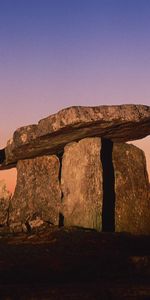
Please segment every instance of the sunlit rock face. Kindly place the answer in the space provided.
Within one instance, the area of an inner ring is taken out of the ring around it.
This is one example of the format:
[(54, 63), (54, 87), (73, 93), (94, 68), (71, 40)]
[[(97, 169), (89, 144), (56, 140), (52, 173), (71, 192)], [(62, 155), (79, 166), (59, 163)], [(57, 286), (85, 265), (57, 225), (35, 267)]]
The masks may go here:
[(45, 221), (51, 224), (58, 225), (59, 219), (59, 211), (61, 200), (61, 192), (59, 182), (59, 170), (60, 166), (59, 159), (54, 155), (44, 156), (31, 159), (18, 161), (17, 166), (17, 183), (13, 198), (12, 197), (9, 219), (10, 224), (15, 223), (29, 223), (34, 221), (38, 222)]
[[(63, 196), (62, 202), (63, 206), (64, 224), (68, 226), (72, 225), (96, 229), (100, 231), (106, 226), (109, 232), (114, 230), (120, 232), (124, 231), (136, 234), (150, 234), (150, 203), (149, 182), (147, 173), (145, 156), (143, 151), (132, 145), (124, 143), (114, 143), (112, 150), (112, 161), (114, 172), (114, 179), (109, 179), (112, 175), (108, 168), (107, 173), (107, 177), (103, 178), (106, 173), (105, 168), (110, 166), (104, 162), (102, 168), (101, 155), (100, 155), (103, 143), (100, 138), (89, 138), (69, 144), (65, 147), (62, 162), (62, 170), (61, 185)], [(109, 210), (113, 208), (112, 207), (109, 202), (110, 201), (109, 192), (114, 189), (114, 195), (115, 193), (114, 206), (114, 212)], [(108, 159), (108, 155), (109, 149), (105, 148), (104, 161)], [(112, 220), (108, 219), (110, 218), (115, 220), (115, 227), (111, 229)], [(107, 181), (103, 187), (103, 181)], [(108, 195), (105, 200), (104, 195)]]
[(7, 189), (6, 185), (4, 180), (1, 180), (0, 183), (0, 225), (2, 226), (7, 225), (8, 221), (9, 213), (9, 209), (11, 194)]
[(145, 157), (144, 152), (135, 146), (123, 143), (115, 143), (113, 147), (113, 160), (115, 175), (115, 192), (116, 196), (115, 207), (115, 231), (126, 231), (131, 233), (140, 234), (150, 234), (150, 189), (147, 170), (146, 167), (146, 161)]
[[(65, 146), (63, 154), (58, 157), (54, 155), (43, 156), (32, 159), (22, 160), (17, 163), (17, 183), (14, 195), (11, 201), (11, 205), (9, 211), (9, 224), (13, 231), (20, 230), (22, 225), (28, 223), (32, 227), (36, 227), (40, 226), (45, 222), (56, 225), (75, 226), (94, 229), (101, 231), (116, 231), (120, 232), (124, 231), (136, 234), (150, 234), (150, 201), (149, 184), (144, 152), (132, 145), (121, 143), (109, 143), (96, 137), (83, 139), (78, 142), (74, 142)], [(110, 196), (114, 195), (113, 204)], [(110, 168), (113, 168), (113, 177)], [(109, 156), (110, 151), (113, 153)], [(108, 163), (111, 158), (112, 162)]]
[(1, 169), (11, 168), (16, 164), (18, 160), (36, 157), (37, 155), (54, 154), (59, 151), (63, 150), (64, 146), (69, 143), (75, 141), (85, 138), (98, 136), (102, 138), (110, 139), (114, 142), (125, 142), (130, 140), (134, 140), (142, 138), (150, 134), (150, 107), (142, 105), (120, 105), (118, 106), (108, 106), (86, 107), (77, 106), (67, 108), (62, 110), (57, 113), (39, 121), (39, 124), (30, 125), (20, 128), (15, 131), (12, 139), (8, 143), (5, 149), (5, 156), (2, 150), (0, 155)]
[(102, 183), (102, 167), (100, 159), (101, 142), (100, 138), (87, 138), (67, 145), (64, 150), (64, 154), (62, 160), (61, 189), (62, 188), (63, 197), (62, 201), (63, 205), (64, 225), (68, 226), (72, 225), (100, 230), (101, 230), (102, 226), (102, 200), (103, 196)]
[(27, 223), (33, 227), (40, 226), (44, 221), (56, 225), (77, 226), (95, 229), (99, 231), (127, 231), (133, 233), (150, 234), (150, 207), (149, 184), (144, 153), (136, 147), (124, 143), (128, 141), (142, 138), (150, 134), (150, 107), (142, 105), (120, 105), (121, 106), (75, 107), (69, 107), (40, 121), (36, 124), (23, 127), (15, 131), (13, 137), (4, 149), (0, 150), (0, 169), (5, 169), (17, 166), (17, 183), (14, 195), (9, 210), (9, 224), (16, 224)]

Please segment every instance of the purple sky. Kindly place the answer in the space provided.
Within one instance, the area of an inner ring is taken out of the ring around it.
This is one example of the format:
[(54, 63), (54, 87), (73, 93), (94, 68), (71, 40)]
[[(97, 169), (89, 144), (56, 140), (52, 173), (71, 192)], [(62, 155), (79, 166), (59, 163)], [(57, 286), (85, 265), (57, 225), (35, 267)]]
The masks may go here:
[[(16, 128), (26, 124), (35, 123), (40, 119), (67, 106), (76, 105), (93, 105), (112, 104), (133, 103), (150, 105), (150, 0), (12, 0), (0, 0), (0, 109), (1, 113), (0, 128), (0, 147), (5, 146), (6, 142)], [(147, 156), (148, 168), (150, 173), (150, 160), (149, 156), (150, 138), (137, 143), (143, 148)], [(8, 171), (6, 177), (11, 185), (12, 177)], [(5, 175), (0, 174), (0, 178)]]

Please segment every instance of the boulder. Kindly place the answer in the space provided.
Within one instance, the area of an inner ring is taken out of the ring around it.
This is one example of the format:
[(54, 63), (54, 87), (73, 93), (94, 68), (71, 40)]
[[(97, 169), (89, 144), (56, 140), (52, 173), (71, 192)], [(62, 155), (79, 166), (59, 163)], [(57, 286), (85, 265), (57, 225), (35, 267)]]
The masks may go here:
[[(150, 192), (148, 176), (146, 165), (146, 160), (143, 151), (135, 146), (124, 143), (114, 143), (112, 148), (111, 143), (105, 143), (104, 149), (104, 141), (99, 138), (88, 138), (68, 144), (65, 148), (62, 160), (61, 185), (63, 197), (62, 200), (63, 205), (62, 214), (64, 217), (64, 225), (69, 226), (77, 226), (99, 230), (120, 232), (125, 231), (134, 234), (150, 234)], [(109, 153), (112, 150), (112, 163), (107, 161), (111, 158)], [(102, 151), (106, 151), (103, 154), (103, 162), (101, 162), (102, 156)], [(113, 165), (113, 170), (113, 176), (111, 168)]]
[(32, 227), (39, 226), (39, 224), (43, 224), (43, 221), (47, 222), (50, 224), (58, 225), (59, 221), (59, 210), (61, 202), (61, 193), (59, 181), (59, 171), (60, 165), (59, 160), (56, 156), (52, 155), (38, 157), (37, 158), (18, 161), (17, 166), (17, 183), (13, 198), (12, 197), (9, 218), (9, 224), (19, 224), (19, 222), (27, 225), (27, 229), (30, 225)]
[(15, 166), (18, 160), (36, 157), (37, 155), (51, 154), (55, 154), (60, 151), (62, 151), (65, 145), (71, 142), (79, 140), (88, 137), (93, 137), (97, 136), (112, 140), (114, 142), (124, 142), (142, 138), (150, 134), (150, 107), (142, 105), (121, 105), (117, 106), (108, 106), (86, 107), (76, 106), (78, 107), (71, 107), (61, 110), (61, 111), (42, 120), (37, 124), (22, 127), (15, 131), (12, 139), (8, 143), (5, 149), (0, 150), (0, 155), (1, 169), (11, 168)]
[(116, 196), (115, 207), (115, 231), (124, 231), (129, 232), (135, 234), (150, 234), (150, 189), (148, 175), (146, 167), (146, 161), (145, 157), (144, 152), (135, 146), (124, 143), (115, 143), (113, 147), (113, 161), (115, 177), (115, 192)]
[(62, 162), (61, 185), (63, 198), (62, 199), (63, 206), (62, 213), (64, 217), (64, 226), (76, 226), (101, 230), (102, 222), (102, 200), (103, 196), (102, 183), (102, 168), (100, 158), (101, 141), (100, 138), (87, 138), (79, 141), (71, 143), (65, 146)]
[(4, 180), (1, 180), (0, 183), (0, 226), (4, 226), (7, 225), (8, 221), (9, 213), (9, 208), (11, 196), (11, 193), (8, 191)]

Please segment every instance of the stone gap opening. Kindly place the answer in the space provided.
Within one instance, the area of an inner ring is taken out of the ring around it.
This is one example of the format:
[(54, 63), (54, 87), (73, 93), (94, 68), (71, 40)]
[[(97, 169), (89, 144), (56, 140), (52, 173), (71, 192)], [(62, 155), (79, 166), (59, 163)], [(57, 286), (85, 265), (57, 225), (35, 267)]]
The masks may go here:
[[(61, 179), (62, 165), (62, 160), (64, 152), (65, 151), (60, 151), (62, 152), (57, 153), (57, 157), (58, 157), (60, 163), (59, 176), (58, 175), (60, 184), (61, 186)], [(59, 225), (57, 226), (62, 227), (64, 226), (64, 216), (62, 212), (60, 212), (59, 215)], [(61, 203), (63, 200), (63, 193), (61, 190)]]
[(6, 149), (2, 149), (1, 151), (0, 149), (0, 164), (4, 163), (5, 159), (6, 159), (5, 150)]
[(0, 173), (0, 211), (1, 209), (0, 216), (0, 227), (2, 227), (9, 226), (10, 216), (10, 212), (11, 200), (13, 196), (16, 184), (17, 176), (17, 172), (16, 168), (12, 168), (14, 169), (6, 170), (1, 170)]
[(102, 216), (102, 231), (107, 232), (114, 232), (115, 230), (115, 182), (114, 169), (112, 157), (113, 149), (113, 142), (110, 140), (106, 139), (102, 139), (101, 154), (100, 153), (103, 171), (103, 195)]
[(4, 181), (4, 182), (6, 185), (7, 189), (12, 195), (13, 196), (16, 186), (17, 180), (17, 170), (14, 166), (13, 168), (6, 170), (0, 170), (0, 181)]

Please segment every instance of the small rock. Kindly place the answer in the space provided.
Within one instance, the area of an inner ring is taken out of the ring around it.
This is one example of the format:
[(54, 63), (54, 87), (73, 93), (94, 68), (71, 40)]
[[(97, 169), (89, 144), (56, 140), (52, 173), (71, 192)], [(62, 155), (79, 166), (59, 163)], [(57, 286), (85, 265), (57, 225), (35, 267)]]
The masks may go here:
[(11, 223), (9, 227), (10, 227), (10, 232), (15, 233), (20, 233), (24, 231), (23, 228), (22, 223), (21, 222), (17, 222), (15, 223)]

